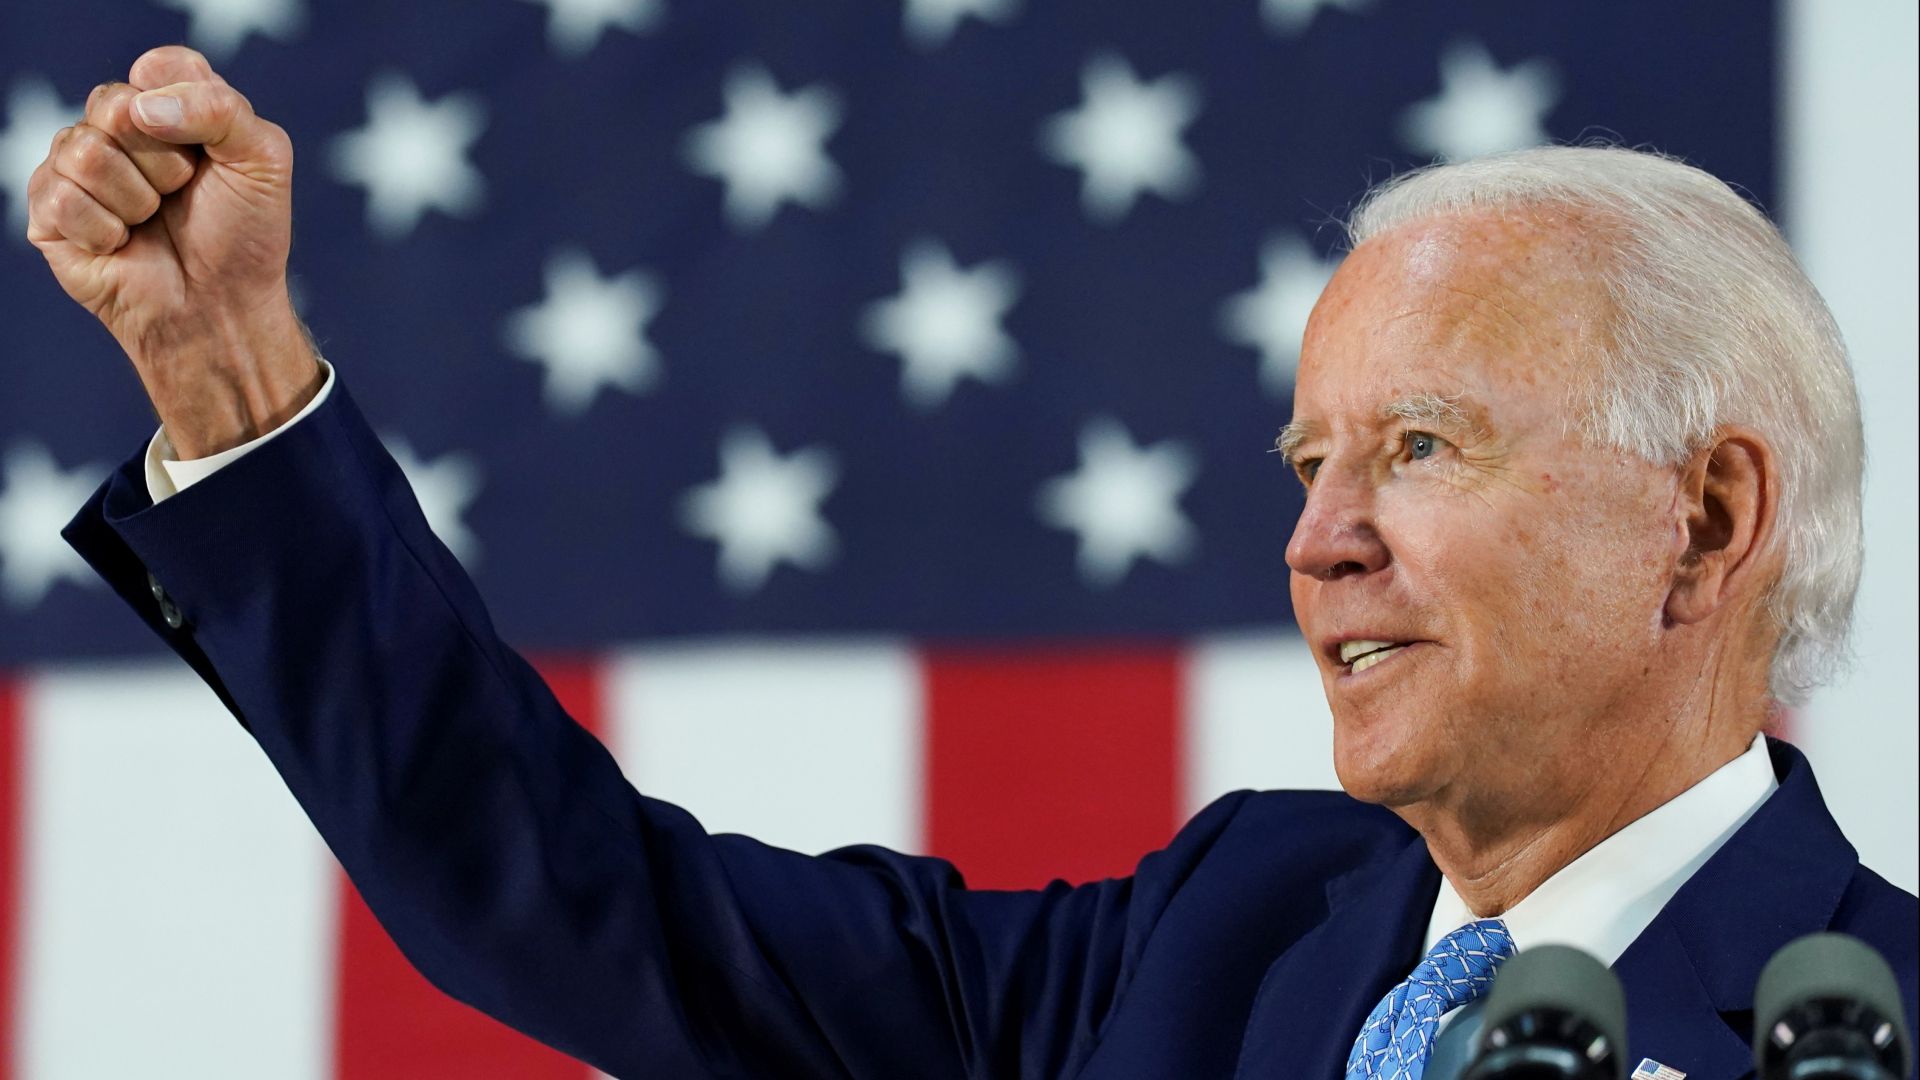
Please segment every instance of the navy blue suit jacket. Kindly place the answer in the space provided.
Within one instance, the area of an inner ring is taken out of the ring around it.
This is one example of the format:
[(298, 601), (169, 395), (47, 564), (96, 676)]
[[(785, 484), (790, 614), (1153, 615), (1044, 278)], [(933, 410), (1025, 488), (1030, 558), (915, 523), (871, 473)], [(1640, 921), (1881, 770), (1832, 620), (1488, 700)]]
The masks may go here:
[[(1440, 877), (1420, 837), (1390, 812), (1332, 792), (1236, 792), (1213, 803), (1128, 878), (1020, 892), (969, 890), (950, 863), (859, 845), (813, 858), (705, 830), (685, 811), (634, 792), (605, 748), (565, 715), (535, 672), (497, 637), (476, 589), (429, 529), (398, 469), (338, 383), (326, 404), (266, 446), (156, 507), (148, 501), (139, 454), (124, 463), (66, 529), (67, 539), (209, 684), (256, 739), (402, 951), (440, 989), (618, 1077), (1199, 1079), (1337, 1077), (1368, 1010), (1416, 964)], [(1747, 1076), (1753, 981), (1769, 954), (1792, 938), (1824, 928), (1860, 935), (1891, 959), (1915, 1023), (1917, 901), (1862, 866), (1826, 810), (1806, 760), (1788, 744), (1771, 743), (1780, 789), (1680, 892), (1616, 964), (1630, 1005), (1631, 1049), (1706, 1080)]]

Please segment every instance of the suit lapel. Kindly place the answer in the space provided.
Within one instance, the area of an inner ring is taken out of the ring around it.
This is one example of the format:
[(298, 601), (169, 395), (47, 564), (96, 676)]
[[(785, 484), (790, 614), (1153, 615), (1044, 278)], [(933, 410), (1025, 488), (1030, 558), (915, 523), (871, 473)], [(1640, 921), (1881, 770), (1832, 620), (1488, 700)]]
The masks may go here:
[(1680, 934), (1671, 922), (1655, 919), (1614, 966), (1626, 998), (1629, 1049), (1625, 1063), (1630, 1070), (1644, 1057), (1672, 1066), (1692, 1080), (1736, 1080), (1752, 1072), (1750, 1046), (1724, 1019), (1703, 987)]
[(1686, 883), (1614, 965), (1627, 997), (1632, 1067), (1643, 1055), (1672, 1066), (1694, 1080), (1733, 1080), (1753, 1070), (1750, 1044), (1754, 985), (1763, 966), (1781, 946), (1800, 936), (1827, 928), (1857, 864), (1857, 856), (1827, 811), (1806, 759), (1789, 744), (1767, 740), (1780, 789)]
[[(1690, 1080), (1737, 1080), (1752, 1072), (1750, 1041), (1754, 982), (1767, 960), (1786, 942), (1827, 927), (1857, 865), (1857, 855), (1827, 811), (1805, 757), (1787, 743), (1767, 740), (1779, 788), (1683, 887), (1613, 966), (1626, 994), (1629, 1022), (1629, 1069), (1645, 1056), (1683, 1071)], [(1342, 1076), (1352, 1041), (1375, 1004), (1418, 963), (1440, 875), (1421, 839), (1415, 838), (1399, 852), (1336, 878), (1327, 887), (1329, 915), (1270, 966), (1257, 993), (1243, 1043), (1236, 1080)]]
[(1278, 958), (1263, 977), (1247, 1026), (1236, 1076), (1242, 1080), (1342, 1076), (1353, 1040), (1376, 1003), (1414, 968), (1424, 951), (1424, 936), (1441, 875), (1417, 836), (1397, 853), (1333, 879), (1327, 886), (1329, 916)]

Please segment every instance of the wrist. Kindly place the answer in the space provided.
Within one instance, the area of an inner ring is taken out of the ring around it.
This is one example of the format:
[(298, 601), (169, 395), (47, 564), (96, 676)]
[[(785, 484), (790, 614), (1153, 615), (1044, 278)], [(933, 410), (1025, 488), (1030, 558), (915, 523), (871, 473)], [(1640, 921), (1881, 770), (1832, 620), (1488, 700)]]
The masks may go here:
[(209, 322), (150, 338), (129, 351), (174, 451), (184, 460), (203, 458), (252, 441), (288, 422), (317, 394), (325, 379), (310, 338), (289, 304), (244, 318)]

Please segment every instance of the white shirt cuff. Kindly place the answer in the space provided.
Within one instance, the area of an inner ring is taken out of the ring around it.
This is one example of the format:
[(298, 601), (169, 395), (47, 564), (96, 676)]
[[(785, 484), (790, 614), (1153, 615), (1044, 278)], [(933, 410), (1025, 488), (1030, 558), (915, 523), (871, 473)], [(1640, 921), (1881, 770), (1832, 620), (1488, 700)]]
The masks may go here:
[(145, 478), (151, 501), (156, 504), (202, 480), (261, 446), (303, 419), (326, 400), (334, 383), (334, 371), (325, 359), (319, 359), (319, 364), (325, 374), (323, 385), (311, 400), (286, 423), (248, 442), (207, 457), (183, 461), (179, 459), (162, 425), (150, 441), (144, 461)]

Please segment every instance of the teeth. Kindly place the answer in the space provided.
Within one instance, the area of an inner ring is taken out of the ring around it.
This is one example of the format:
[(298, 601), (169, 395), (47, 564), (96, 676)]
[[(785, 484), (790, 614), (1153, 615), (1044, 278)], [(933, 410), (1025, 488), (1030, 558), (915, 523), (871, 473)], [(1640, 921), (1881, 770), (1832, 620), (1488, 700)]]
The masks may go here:
[(1351, 671), (1356, 674), (1379, 663), (1404, 648), (1404, 646), (1395, 646), (1368, 653), (1352, 662)]
[(1378, 650), (1393, 648), (1394, 643), (1385, 641), (1365, 640), (1355, 640), (1342, 643), (1339, 652), (1342, 663), (1352, 663), (1356, 657)]

